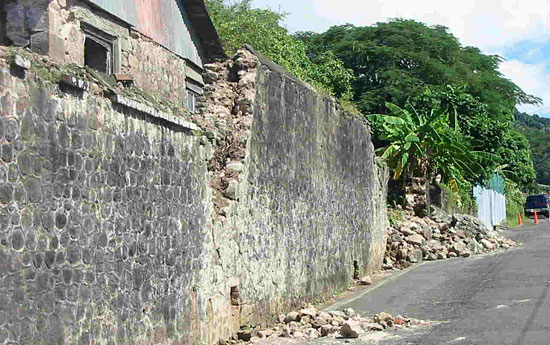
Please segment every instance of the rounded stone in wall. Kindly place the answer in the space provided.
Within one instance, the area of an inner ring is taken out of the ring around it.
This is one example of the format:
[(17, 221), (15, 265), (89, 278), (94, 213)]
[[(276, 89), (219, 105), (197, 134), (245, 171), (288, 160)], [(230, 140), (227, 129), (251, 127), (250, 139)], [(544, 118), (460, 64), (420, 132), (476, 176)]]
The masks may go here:
[(23, 249), (25, 242), (23, 234), (20, 230), (16, 230), (12, 233), (11, 240), (12, 248), (17, 251)]

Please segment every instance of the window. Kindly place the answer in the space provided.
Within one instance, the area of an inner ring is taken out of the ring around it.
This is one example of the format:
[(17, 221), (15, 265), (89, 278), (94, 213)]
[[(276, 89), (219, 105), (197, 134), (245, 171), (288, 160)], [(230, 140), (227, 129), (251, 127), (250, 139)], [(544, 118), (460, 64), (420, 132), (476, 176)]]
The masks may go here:
[(109, 74), (118, 73), (118, 51), (117, 38), (98, 29), (90, 25), (83, 23), (82, 28), (85, 37), (84, 50), (84, 63), (91, 68), (104, 73)]
[(187, 108), (191, 113), (195, 114), (199, 112), (199, 108), (200, 102), (203, 92), (203, 88), (199, 84), (195, 82), (191, 79), (187, 79), (187, 88), (186, 92)]
[(90, 67), (96, 70), (107, 74), (111, 74), (112, 69), (111, 58), (111, 53), (108, 48), (92, 39), (86, 36), (85, 43), (85, 65)]
[(198, 112), (198, 107), (200, 95), (197, 93), (189, 89), (187, 89), (187, 107), (190, 112), (194, 114)]

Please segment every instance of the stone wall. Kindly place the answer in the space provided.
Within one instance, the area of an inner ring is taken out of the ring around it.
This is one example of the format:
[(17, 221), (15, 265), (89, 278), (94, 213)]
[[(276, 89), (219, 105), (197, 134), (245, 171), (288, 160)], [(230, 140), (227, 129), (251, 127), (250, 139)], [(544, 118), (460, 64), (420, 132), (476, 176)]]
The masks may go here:
[(247, 227), (249, 232), (241, 244), (244, 260), (261, 274), (250, 275), (243, 290), (243, 299), (253, 300), (263, 295), (265, 300), (278, 295), (286, 299), (298, 296), (309, 298), (331, 294), (346, 287), (357, 269), (362, 273), (371, 270), (374, 262), (382, 260), (371, 256), (372, 235), (384, 225), (376, 222), (376, 205), (381, 202), (378, 191), (378, 180), (369, 130), (361, 117), (347, 114), (334, 99), (322, 97), (307, 85), (297, 80), (264, 59), (258, 70), (254, 114), (248, 160), (248, 190), (244, 197), (243, 213), (249, 212), (251, 220)]
[(5, 11), (7, 21), (5, 24), (5, 34), (11, 44), (24, 47), (28, 47), (35, 51), (43, 54), (47, 54), (49, 49), (48, 42), (48, 34), (49, 20), (47, 11), (50, 0), (5, 0), (4, 4), (0, 4), (1, 10)]
[[(214, 124), (230, 135), (221, 136), (221, 147), (229, 147), (220, 158), (220, 181), (213, 186), (222, 188), (221, 194), (214, 190), (214, 200), (219, 203), (213, 225), (213, 261), (207, 266), (211, 271), (205, 276), (216, 282), (216, 290), (212, 290), (210, 322), (217, 333), (207, 335), (209, 342), (225, 336), (232, 326), (263, 323), (281, 313), (309, 302), (320, 301), (333, 294), (346, 289), (353, 277), (380, 269), (385, 250), (387, 218), (385, 210), (387, 170), (376, 163), (368, 127), (361, 117), (348, 114), (333, 98), (321, 96), (313, 89), (250, 49), (239, 53), (234, 61), (223, 65), (206, 65), (214, 85), (207, 88), (207, 113), (216, 112)], [(220, 102), (226, 106), (219, 109)]]
[(37, 80), (31, 68), (24, 80), (12, 75), (17, 67), (7, 65), (4, 48), (0, 48), (0, 291), (0, 344), (193, 344), (193, 330), (200, 326), (195, 310), (202, 308), (197, 301), (198, 272), (202, 269), (201, 257), (205, 241), (209, 196), (206, 180), (206, 159), (203, 141), (186, 128), (113, 103), (100, 95), (63, 86), (63, 93), (58, 85)]
[[(368, 128), (361, 118), (347, 113), (336, 100), (318, 94), (310, 87), (251, 50), (241, 50), (234, 59), (208, 65), (205, 112), (193, 119), (201, 129), (167, 114), (161, 115), (129, 98), (132, 90), (110, 89), (91, 77), (88, 85), (67, 77), (44, 82), (37, 66), (46, 62), (41, 56), (30, 56), (31, 64), (15, 59), (9, 67), (5, 49), (0, 47), (0, 306), (0, 343), (97, 344), (212, 344), (235, 333), (241, 325), (267, 323), (278, 314), (345, 290), (353, 277), (380, 269), (384, 253), (387, 221), (385, 210), (387, 170), (376, 162)], [(54, 70), (55, 65), (46, 65), (41, 70)]]
[(186, 107), (186, 79), (189, 68), (185, 60), (170, 52), (153, 41), (133, 30), (130, 37), (128, 46), (122, 49), (121, 72), (132, 74), (137, 85), (147, 91), (152, 91), (162, 97), (182, 107)]

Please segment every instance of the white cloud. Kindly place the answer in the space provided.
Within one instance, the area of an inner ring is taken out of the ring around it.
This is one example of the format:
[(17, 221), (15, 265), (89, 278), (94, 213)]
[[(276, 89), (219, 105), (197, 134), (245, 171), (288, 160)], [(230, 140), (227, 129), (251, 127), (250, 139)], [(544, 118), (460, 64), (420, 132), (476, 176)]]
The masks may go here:
[[(463, 0), (459, 1), (439, 0), (371, 0), (367, 1), (355, 0), (342, 0), (338, 1), (318, 0), (313, 5), (317, 16), (339, 23), (349, 22), (358, 25), (369, 25), (397, 17), (417, 20), (432, 25), (439, 24), (449, 27), (451, 33), (458, 37), (463, 45), (471, 45), (481, 48), (485, 53), (503, 55), (506, 48), (518, 42), (527, 40), (540, 41), (542, 37), (550, 37), (550, 0), (531, 0), (527, 1), (513, 0)], [(501, 72), (528, 93), (542, 98), (545, 106), (518, 105), (520, 110), (532, 113), (539, 109), (541, 113), (550, 114), (550, 75), (545, 64), (530, 64), (517, 60), (503, 62)], [(542, 53), (539, 48), (526, 52), (525, 58), (533, 58)]]
[(547, 65), (543, 63), (537, 64), (528, 64), (518, 60), (512, 60), (501, 63), (500, 70), (503, 75), (514, 82), (526, 92), (542, 98), (544, 104), (539, 106), (529, 105), (519, 105), (517, 109), (531, 114), (536, 113), (548, 116), (550, 113), (550, 90), (547, 85), (550, 85), (550, 73), (548, 70)]
[(449, 27), (452, 33), (460, 39), (463, 44), (477, 46), (488, 52), (496, 51), (500, 48), (528, 38), (534, 38), (550, 34), (550, 0), (531, 0), (527, 2), (518, 0), (463, 0), (459, 1), (439, 0), (371, 0), (367, 1), (357, 0), (343, 0), (337, 1), (319, 0), (311, 2), (317, 15), (332, 22), (344, 23), (348, 22), (359, 25), (367, 25), (397, 17), (414, 19), (430, 24), (441, 24)]

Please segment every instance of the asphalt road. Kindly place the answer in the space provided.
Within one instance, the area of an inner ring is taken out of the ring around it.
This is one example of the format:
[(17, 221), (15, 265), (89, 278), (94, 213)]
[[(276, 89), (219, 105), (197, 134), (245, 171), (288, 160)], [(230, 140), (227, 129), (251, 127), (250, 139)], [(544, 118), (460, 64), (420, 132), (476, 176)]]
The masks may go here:
[[(380, 344), (415, 344), (432, 345), (447, 344), (550, 345), (550, 223), (545, 222), (535, 226), (530, 226), (506, 232), (509, 237), (524, 243), (521, 247), (491, 255), (425, 263), (402, 273), (395, 274), (360, 296), (331, 307), (339, 310), (350, 307), (366, 317), (382, 311), (425, 320), (444, 321), (440, 324), (411, 332), (400, 331), (394, 332), (395, 338), (376, 342)], [(350, 342), (354, 344), (371, 344), (370, 341), (357, 339)], [(329, 344), (337, 344), (346, 340), (331, 340)], [(326, 342), (320, 339), (319, 344)]]

